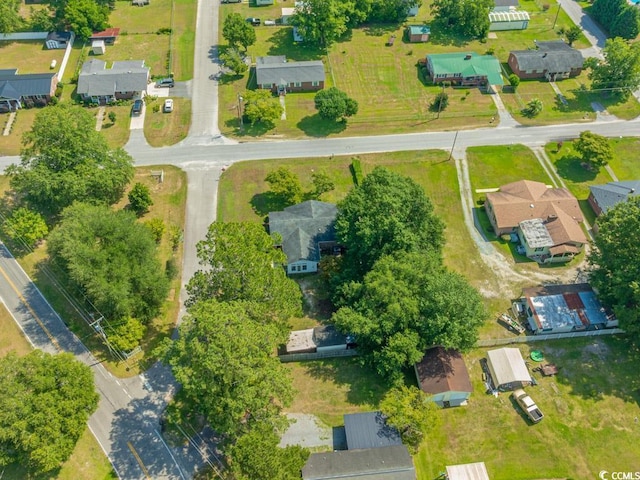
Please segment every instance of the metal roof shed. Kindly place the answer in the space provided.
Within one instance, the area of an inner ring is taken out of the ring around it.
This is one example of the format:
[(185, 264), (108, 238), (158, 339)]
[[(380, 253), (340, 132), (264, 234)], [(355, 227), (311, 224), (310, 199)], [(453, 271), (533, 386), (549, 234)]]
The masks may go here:
[(488, 365), (493, 384), (496, 389), (509, 390), (522, 387), (531, 384), (531, 376), (521, 354), (519, 348), (503, 348), (494, 350), (487, 352)]
[(478, 462), (476, 463), (464, 464), (460, 465), (448, 466), (446, 468), (446, 475), (447, 480), (490, 480), (484, 462)]

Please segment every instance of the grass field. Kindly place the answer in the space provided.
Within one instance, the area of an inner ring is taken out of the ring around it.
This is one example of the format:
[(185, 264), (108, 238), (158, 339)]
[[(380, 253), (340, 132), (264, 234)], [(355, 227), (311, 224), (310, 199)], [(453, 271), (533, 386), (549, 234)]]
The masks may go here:
[[(90, 480), (113, 480), (117, 478), (108, 460), (90, 431), (86, 429), (69, 459), (58, 472), (51, 475), (38, 477), (38, 480), (75, 480), (80, 478)], [(0, 357), (12, 352), (20, 356), (28, 354), (32, 349), (22, 332), (4, 305), (0, 303), (0, 330), (2, 334), (0, 338)], [(10, 465), (2, 470), (2, 478), (6, 480), (22, 480), (27, 478), (27, 472), (19, 465)]]
[[(174, 98), (174, 110), (170, 113), (163, 113), (162, 108), (165, 98), (151, 99), (147, 96), (147, 109), (146, 109), (144, 130), (146, 139), (149, 144), (154, 147), (159, 147), (176, 144), (187, 136), (189, 128), (191, 116), (191, 100), (180, 98)], [(155, 105), (159, 107), (158, 111), (154, 112)]]
[(637, 370), (638, 361), (637, 352), (630, 354), (629, 344), (615, 338), (597, 340), (579, 339), (532, 344), (520, 348), (526, 357), (531, 349), (543, 349), (546, 359), (561, 367), (557, 377), (543, 378), (534, 374), (540, 385), (526, 388), (546, 416), (540, 424), (531, 427), (507, 394), (500, 394), (498, 398), (484, 394), (479, 360), (486, 355), (484, 349), (475, 350), (465, 357), (474, 389), (468, 406), (442, 410), (443, 425), (425, 441), (415, 460), (420, 480), (432, 480), (448, 465), (480, 461), (485, 461), (490, 477), (495, 480), (544, 479), (594, 479), (600, 470), (636, 471), (639, 454), (640, 427), (636, 419), (640, 416)]
[[(60, 66), (64, 53), (64, 49), (47, 50), (44, 45), (44, 40), (35, 40), (31, 41), (0, 41), (0, 69), (13, 69), (17, 68), (19, 74), (52, 73), (56, 72)], [(52, 70), (50, 68), (51, 60), (56, 60), (57, 64), (57, 68)]]
[[(131, 105), (109, 105), (105, 107), (105, 115), (102, 127), (101, 132), (106, 138), (110, 148), (114, 148), (123, 147), (128, 141), (130, 133), (130, 121)], [(114, 124), (110, 121), (108, 116), (110, 112), (114, 112), (116, 115), (116, 120)], [(98, 110), (97, 108), (90, 109), (97, 114)]]
[[(31, 129), (36, 114), (41, 110), (37, 108), (32, 108), (30, 109), (22, 109), (18, 111), (12, 127), (11, 133), (8, 136), (0, 135), (0, 154), (9, 155), (17, 155), (20, 153), (22, 138), (23, 134)], [(0, 128), (4, 129), (9, 117), (9, 113), (2, 113), (0, 116)]]
[[(173, 280), (169, 294), (162, 309), (161, 315), (148, 325), (146, 335), (142, 342), (143, 354), (136, 357), (126, 364), (113, 359), (99, 339), (61, 294), (47, 273), (52, 272), (58, 282), (64, 282), (64, 275), (49, 264), (45, 245), (18, 260), (41, 291), (72, 331), (78, 335), (92, 352), (99, 358), (112, 373), (122, 377), (134, 375), (146, 368), (144, 352), (151, 352), (161, 339), (172, 333), (179, 311), (180, 276)], [(150, 187), (154, 204), (139, 221), (146, 221), (152, 218), (162, 218), (166, 227), (165, 233), (159, 247), (159, 258), (163, 267), (168, 259), (173, 257), (179, 269), (182, 264), (182, 247), (173, 253), (169, 236), (169, 230), (173, 225), (183, 231), (187, 183), (185, 173), (176, 167), (168, 166), (154, 166), (153, 170), (164, 170), (164, 183), (159, 183), (150, 174), (151, 168), (138, 168), (132, 184), (139, 181)], [(125, 192), (124, 198), (114, 208), (123, 208), (128, 202)], [(80, 299), (79, 293), (71, 289), (70, 293)]]

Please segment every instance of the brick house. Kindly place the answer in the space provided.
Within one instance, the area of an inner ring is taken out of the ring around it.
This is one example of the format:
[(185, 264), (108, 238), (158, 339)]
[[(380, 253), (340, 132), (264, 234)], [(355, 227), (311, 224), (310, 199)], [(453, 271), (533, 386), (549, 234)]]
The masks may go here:
[(271, 90), (274, 93), (283, 94), (291, 92), (312, 91), (317, 91), (324, 88), (325, 80), (325, 73), (322, 61), (311, 61), (287, 62), (286, 56), (267, 56), (263, 57), (258, 57), (256, 61), (256, 79), (258, 88)]
[(27, 74), (18, 74), (18, 69), (0, 69), (0, 112), (14, 111), (26, 107), (43, 106), (47, 105), (55, 94), (55, 91), (58, 84), (58, 78), (56, 73)]
[(511, 51), (508, 59), (508, 63), (513, 72), (521, 79), (532, 79), (545, 78), (550, 81), (554, 81), (579, 75), (583, 67), (584, 59), (581, 53), (561, 40), (556, 41), (536, 42), (537, 49), (531, 50), (523, 50)]
[(493, 86), (501, 86), (505, 84), (502, 78), (500, 64), (497, 58), (491, 55), (480, 55), (474, 52), (468, 53), (459, 53), (434, 54), (426, 56), (426, 66), (427, 72), (432, 82), (436, 84), (444, 82), (449, 82), (455, 86), (483, 86), (489, 89)]

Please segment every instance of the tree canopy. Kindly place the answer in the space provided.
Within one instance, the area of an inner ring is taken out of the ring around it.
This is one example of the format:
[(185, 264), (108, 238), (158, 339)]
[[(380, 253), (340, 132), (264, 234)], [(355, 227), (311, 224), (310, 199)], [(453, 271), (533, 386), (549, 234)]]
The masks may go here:
[(591, 58), (584, 64), (590, 68), (589, 77), (592, 82), (591, 90), (611, 89), (613, 94), (618, 96), (622, 99), (626, 99), (632, 92), (640, 87), (640, 44), (636, 43), (630, 44), (620, 38), (606, 39), (605, 46), (602, 51), (605, 60)]
[(357, 101), (347, 96), (346, 93), (334, 87), (329, 87), (331, 88), (320, 90), (314, 97), (315, 106), (320, 116), (325, 119), (335, 121), (340, 120), (355, 115), (358, 111), (358, 105)]
[(343, 260), (343, 280), (361, 280), (381, 256), (398, 252), (408, 252), (414, 250), (425, 253), (434, 252), (439, 255), (444, 243), (444, 223), (433, 213), (433, 205), (421, 187), (411, 179), (379, 167), (364, 178), (362, 184), (352, 189), (349, 193), (338, 205), (336, 228), (337, 237), (347, 250)]
[(16, 463), (26, 466), (34, 473), (48, 472), (57, 468), (69, 458), (78, 440), (85, 430), (88, 419), (98, 406), (98, 395), (95, 390), (92, 370), (67, 353), (52, 355), (36, 350), (23, 357), (11, 354), (0, 359), (0, 466)]
[(0, 32), (5, 33), (10, 33), (20, 28), (23, 23), (19, 10), (21, 5), (21, 0), (3, 0), (0, 4)]
[(584, 161), (592, 164), (597, 169), (608, 164), (613, 158), (613, 151), (608, 138), (594, 133), (590, 131), (586, 130), (581, 132), (579, 138), (573, 144), (574, 149), (579, 153)]
[(274, 323), (278, 325), (283, 335), (288, 328), (286, 323), (290, 317), (301, 314), (301, 292), (296, 282), (288, 278), (282, 266), (287, 261), (284, 253), (274, 247), (274, 241), (266, 232), (262, 225), (251, 223), (232, 223), (214, 222), (210, 226), (205, 240), (198, 243), (197, 250), (200, 263), (204, 268), (196, 272), (187, 285), (189, 295), (188, 304), (194, 304), (199, 301), (214, 298), (221, 302), (238, 301), (245, 303), (251, 317), (264, 323)]
[(249, 69), (238, 49), (233, 47), (230, 47), (220, 54), (220, 59), (223, 63), (225, 67), (232, 71), (236, 75), (242, 75)]
[(148, 211), (153, 204), (153, 201), (150, 190), (148, 186), (137, 181), (132, 188), (128, 195), (129, 204), (131, 208), (136, 214), (137, 216), (141, 216)]
[(239, 13), (233, 12), (226, 16), (223, 23), (222, 34), (232, 48), (240, 46), (246, 51), (249, 46), (253, 45), (256, 41), (256, 36), (255, 29), (248, 23), (244, 19)]
[(285, 167), (280, 167), (269, 172), (265, 179), (270, 188), (270, 193), (278, 199), (282, 205), (287, 206), (293, 205), (298, 203), (302, 200), (303, 194), (302, 186), (298, 177), (289, 169)]
[(595, 247), (589, 255), (589, 261), (592, 266), (590, 277), (590, 282), (597, 291), (604, 304), (612, 308), (620, 322), (620, 327), (631, 334), (636, 344), (640, 344), (640, 251), (637, 240), (640, 229), (640, 196), (635, 196), (624, 202), (618, 204), (599, 217), (597, 221), (598, 227), (598, 232), (595, 237)]
[(333, 315), (333, 322), (340, 331), (355, 336), (361, 358), (376, 369), (379, 374), (393, 381), (402, 380), (402, 370), (419, 361), (428, 347), (438, 345), (464, 351), (472, 347), (477, 339), (477, 330), (487, 316), (480, 295), (461, 275), (447, 270), (441, 263), (440, 257), (434, 252), (415, 251), (398, 253), (380, 258), (365, 276), (363, 282), (351, 282), (343, 287), (342, 307)]
[(258, 122), (261, 122), (271, 128), (275, 125), (275, 121), (280, 119), (283, 112), (283, 108), (278, 99), (274, 97), (272, 93), (268, 90), (259, 89), (246, 91), (243, 95), (243, 99), (245, 103), (244, 110), (244, 114), (252, 125)]
[(489, 19), (489, 13), (494, 6), (494, 0), (433, 0), (431, 4), (431, 10), (435, 21), (461, 35), (468, 38), (475, 39), (482, 39), (486, 38), (489, 31), (490, 22)]
[(12, 188), (36, 210), (46, 214), (56, 214), (75, 201), (82, 201), (92, 203), (113, 204), (121, 198), (128, 183), (133, 178), (134, 170), (131, 157), (122, 149), (111, 150), (103, 136), (95, 130), (95, 120), (89, 111), (78, 106), (62, 104), (55, 106), (46, 107), (37, 113), (31, 130), (24, 135), (20, 164), (11, 165), (7, 170)]
[(347, 31), (348, 18), (347, 13), (351, 7), (350, 2), (343, 2), (339, 0), (307, 0), (296, 7), (296, 11), (289, 20), (289, 24), (297, 28), (305, 43), (322, 47), (329, 47)]
[(309, 450), (298, 445), (279, 448), (280, 437), (271, 424), (265, 423), (259, 423), (249, 432), (242, 435), (230, 449), (229, 455), (230, 459), (230, 468), (234, 475), (234, 480), (299, 480), (301, 470), (309, 455)]
[(274, 354), (280, 335), (275, 325), (255, 322), (247, 313), (242, 302), (221, 302), (211, 299), (198, 301), (189, 307), (188, 314), (179, 328), (179, 337), (175, 340), (166, 339), (161, 354), (162, 360), (170, 365), (177, 381), (181, 383), (183, 393), (190, 403), (203, 415), (214, 430), (235, 439), (259, 423), (278, 425), (282, 423), (279, 414), (282, 407), (289, 405), (292, 399), (292, 387), (288, 371)]
[(70, 279), (109, 321), (117, 323), (132, 317), (145, 323), (157, 315), (168, 293), (169, 284), (158, 258), (155, 240), (149, 228), (137, 222), (134, 214), (125, 210), (114, 211), (105, 206), (96, 206), (78, 203), (64, 210), (59, 223), (49, 236), (47, 247), (52, 260), (62, 267), (68, 274)]
[(628, 40), (635, 39), (639, 32), (639, 27), (640, 13), (635, 5), (631, 5), (625, 0), (595, 0), (590, 9), (590, 13), (608, 32), (610, 37), (621, 37)]
[(80, 40), (86, 40), (91, 36), (94, 31), (101, 31), (109, 27), (108, 21), (110, 10), (108, 1), (84, 0), (50, 0), (49, 3), (54, 11), (56, 20), (59, 28), (72, 30)]
[(11, 212), (4, 222), (2, 226), (3, 231), (11, 240), (24, 247), (31, 248), (38, 242), (46, 237), (48, 233), (48, 227), (43, 217), (38, 213), (30, 210), (24, 207), (19, 207)]
[(437, 405), (428, 399), (426, 394), (421, 390), (413, 386), (409, 387), (402, 385), (388, 391), (380, 404), (380, 410), (386, 417), (386, 423), (396, 428), (400, 434), (403, 442), (411, 452), (415, 454), (426, 435), (433, 431), (441, 423)]

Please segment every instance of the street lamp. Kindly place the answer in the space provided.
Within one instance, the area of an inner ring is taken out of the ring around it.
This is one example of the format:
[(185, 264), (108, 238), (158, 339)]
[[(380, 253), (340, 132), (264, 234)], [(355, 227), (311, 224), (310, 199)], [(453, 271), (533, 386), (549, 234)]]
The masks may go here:
[(243, 97), (240, 95), (238, 95), (238, 107), (237, 105), (239, 122), (242, 131), (244, 127), (243, 122), (243, 116), (242, 107)]

